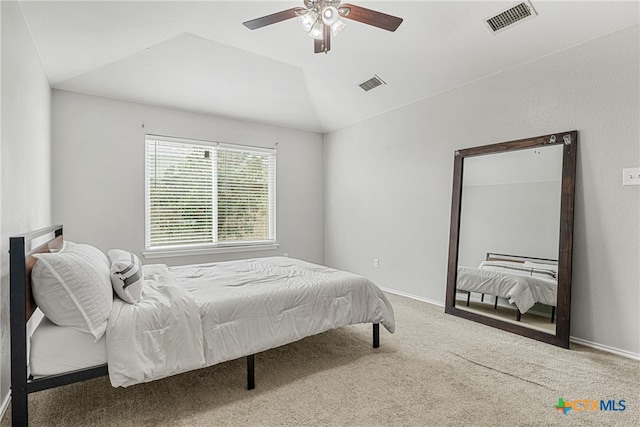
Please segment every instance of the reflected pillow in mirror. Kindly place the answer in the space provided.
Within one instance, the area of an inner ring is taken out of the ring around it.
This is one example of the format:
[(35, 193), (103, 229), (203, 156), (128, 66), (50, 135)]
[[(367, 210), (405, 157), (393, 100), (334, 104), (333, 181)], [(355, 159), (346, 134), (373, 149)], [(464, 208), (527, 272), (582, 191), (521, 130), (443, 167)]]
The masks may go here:
[(528, 261), (524, 261), (524, 266), (532, 268), (543, 269), (548, 269), (556, 272), (557, 274), (558, 269), (558, 265), (556, 264), (549, 264), (539, 263)]
[(510, 274), (520, 276), (528, 276), (551, 281), (557, 281), (557, 271), (547, 267), (541, 268), (537, 268), (525, 265), (524, 263), (505, 261), (482, 261), (478, 269), (497, 271), (506, 274)]

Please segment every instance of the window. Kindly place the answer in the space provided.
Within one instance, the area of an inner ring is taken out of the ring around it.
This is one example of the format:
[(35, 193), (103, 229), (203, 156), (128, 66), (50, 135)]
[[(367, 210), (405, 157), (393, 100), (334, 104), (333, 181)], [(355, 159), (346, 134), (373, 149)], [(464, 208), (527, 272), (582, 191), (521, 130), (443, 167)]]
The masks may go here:
[(218, 143), (213, 143), (147, 135), (146, 141), (146, 248), (151, 251), (174, 250), (186, 250), (275, 244), (275, 150)]

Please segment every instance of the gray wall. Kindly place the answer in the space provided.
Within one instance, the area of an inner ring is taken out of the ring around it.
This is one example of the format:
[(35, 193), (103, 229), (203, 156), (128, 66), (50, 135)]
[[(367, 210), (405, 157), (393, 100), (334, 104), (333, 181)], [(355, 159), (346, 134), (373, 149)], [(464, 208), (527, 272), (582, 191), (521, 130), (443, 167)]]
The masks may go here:
[(51, 217), (50, 202), (51, 175), (50, 162), (51, 154), (50, 139), (51, 89), (18, 3), (2, 1), (0, 5), (1, 15), (1, 49), (2, 53), (1, 82), (2, 104), (1, 108), (0, 193), (0, 219), (1, 223), (0, 256), (0, 402), (6, 402), (9, 394), (10, 382), (9, 285), (8, 241), (10, 236), (50, 225)]
[(290, 256), (318, 263), (323, 263), (323, 138), (321, 134), (281, 128), (103, 98), (54, 89), (52, 122), (53, 134), (53, 220), (65, 224), (65, 237), (73, 241), (90, 243), (104, 251), (114, 248), (121, 248), (141, 255), (145, 245), (144, 226), (144, 210), (145, 200), (144, 153), (145, 133), (274, 148), (277, 142), (277, 237), (280, 247), (275, 250), (155, 259), (140, 257), (143, 263), (185, 264), (242, 258), (281, 255), (287, 252)]
[[(453, 159), (455, 149), (475, 146), (577, 129), (579, 133), (575, 223), (571, 332), (573, 337), (636, 355), (640, 355), (639, 279), (639, 187), (622, 187), (621, 169), (639, 166), (639, 26), (634, 26), (463, 86), (329, 134), (325, 136), (325, 263), (366, 275), (383, 287), (442, 303), (445, 293)], [(373, 268), (373, 257), (380, 259), (380, 268)]]

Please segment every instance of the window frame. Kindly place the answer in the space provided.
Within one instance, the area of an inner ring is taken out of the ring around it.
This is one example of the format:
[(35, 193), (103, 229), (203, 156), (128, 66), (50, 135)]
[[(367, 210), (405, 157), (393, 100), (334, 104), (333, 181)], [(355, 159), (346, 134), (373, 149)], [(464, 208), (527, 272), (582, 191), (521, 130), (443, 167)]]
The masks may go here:
[[(145, 134), (144, 151), (144, 166), (145, 186), (144, 193), (145, 215), (145, 249), (142, 253), (145, 258), (159, 258), (179, 256), (185, 256), (265, 250), (272, 250), (278, 248), (276, 229), (276, 217), (277, 213), (276, 198), (277, 149), (272, 148), (194, 139), (190, 138), (182, 138), (151, 134)], [(214, 242), (209, 243), (157, 246), (150, 246), (151, 211), (150, 206), (150, 193), (151, 175), (149, 171), (150, 156), (149, 151), (150, 142), (163, 142), (210, 147), (215, 153), (211, 155), (215, 160), (212, 170), (213, 180), (211, 189), (213, 202), (212, 222), (215, 233)], [(270, 238), (262, 240), (256, 240), (225, 242), (218, 242), (218, 168), (217, 164), (218, 150), (231, 150), (255, 154), (270, 155), (268, 195), (269, 211), (268, 225)]]

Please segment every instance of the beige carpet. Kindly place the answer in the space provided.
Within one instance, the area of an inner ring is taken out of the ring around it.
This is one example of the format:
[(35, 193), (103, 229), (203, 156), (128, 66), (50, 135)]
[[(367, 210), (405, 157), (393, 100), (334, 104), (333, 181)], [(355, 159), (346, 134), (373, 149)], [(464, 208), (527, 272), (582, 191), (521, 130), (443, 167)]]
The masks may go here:
[[(105, 377), (29, 395), (31, 425), (96, 426), (153, 425), (178, 426), (330, 425), (343, 426), (597, 426), (610, 425), (629, 426), (640, 425), (640, 362), (578, 346), (565, 350), (444, 314), (442, 308), (390, 294), (397, 315), (397, 333), (391, 336), (381, 327), (381, 348), (371, 348), (371, 325), (356, 325), (318, 335), (256, 356), (256, 390), (245, 391), (245, 363), (243, 359), (153, 382), (122, 389), (113, 389)], [(628, 408), (623, 412), (570, 412), (565, 416), (553, 407), (561, 399), (624, 399)], [(10, 425), (10, 412), (1, 422), (2, 427)]]

